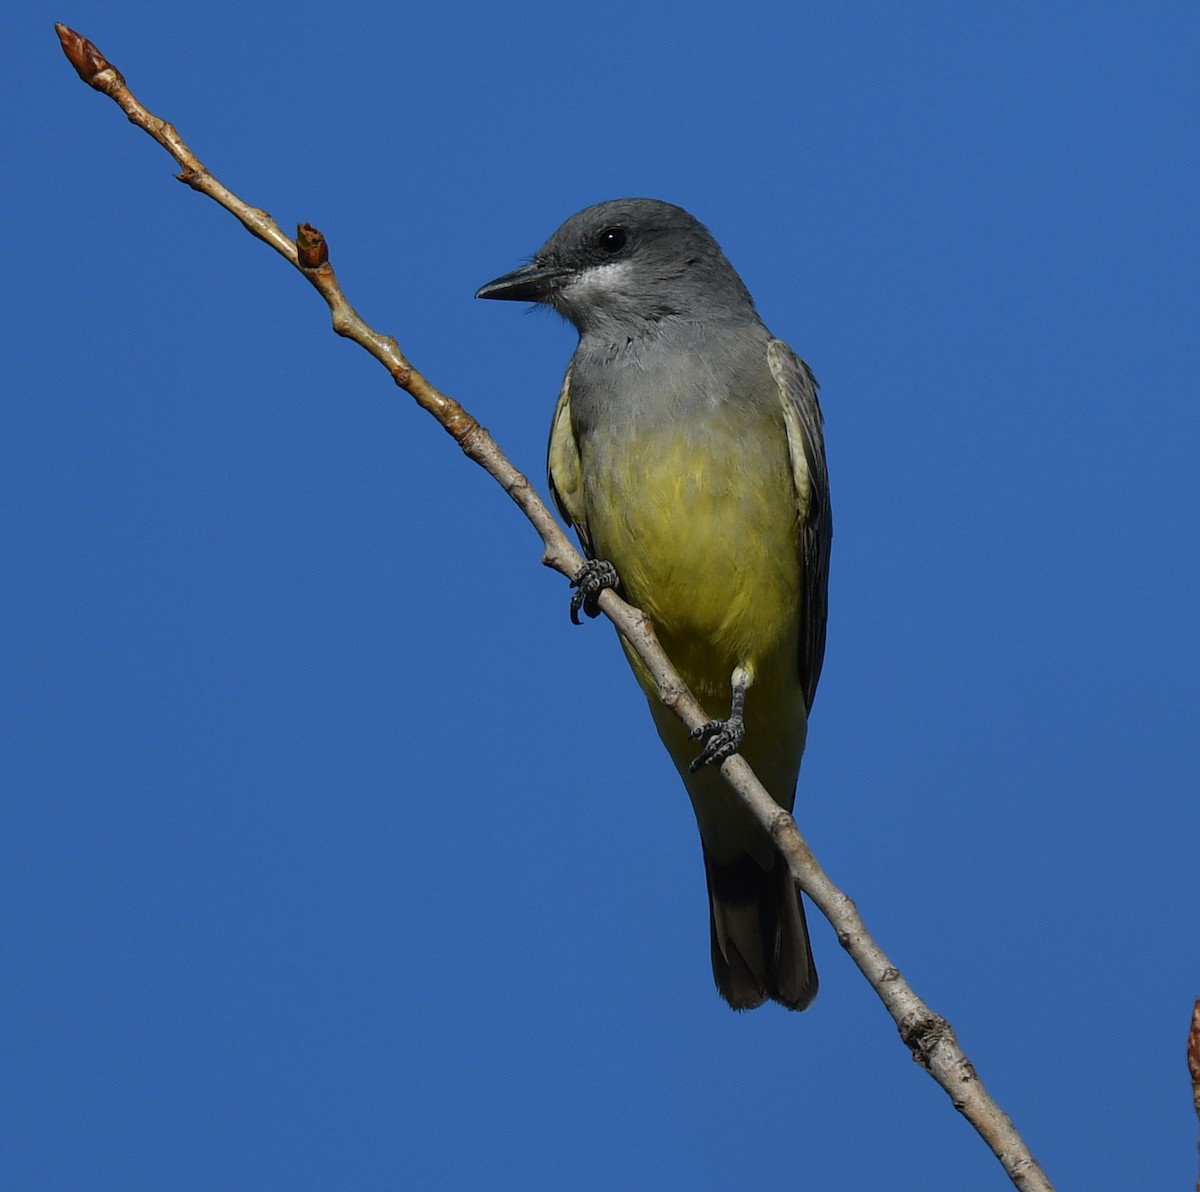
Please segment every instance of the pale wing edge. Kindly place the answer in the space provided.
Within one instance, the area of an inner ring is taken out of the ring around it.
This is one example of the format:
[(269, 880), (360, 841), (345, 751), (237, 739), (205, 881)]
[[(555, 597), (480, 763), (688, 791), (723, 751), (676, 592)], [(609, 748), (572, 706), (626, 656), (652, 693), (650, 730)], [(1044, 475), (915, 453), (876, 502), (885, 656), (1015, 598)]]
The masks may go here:
[(587, 525), (586, 504), (582, 481), (582, 465), (570, 413), (570, 369), (564, 379), (553, 417), (547, 450), (547, 477), (551, 495), (562, 516), (573, 526), (587, 556), (592, 558), (592, 548)]
[(807, 707), (811, 710), (824, 659), (828, 605), (828, 585), (832, 527), (829, 486), (823, 436), (823, 418), (817, 395), (818, 384), (808, 365), (781, 340), (772, 340), (768, 347), (768, 360), (781, 397), (796, 488), (803, 599), (799, 640), (799, 672)]

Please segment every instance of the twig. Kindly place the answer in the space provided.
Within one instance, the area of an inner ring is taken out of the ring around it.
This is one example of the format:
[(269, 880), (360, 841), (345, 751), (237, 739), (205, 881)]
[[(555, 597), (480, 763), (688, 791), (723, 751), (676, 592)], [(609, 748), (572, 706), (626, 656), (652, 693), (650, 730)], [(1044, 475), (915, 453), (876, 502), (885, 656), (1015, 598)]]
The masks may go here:
[[(1187, 1045), (1187, 1058), (1192, 1087), (1194, 1108), (1200, 1120), (1200, 998), (1197, 998), (1194, 1005)], [(1200, 1192), (1200, 1176), (1197, 1178), (1197, 1192)]]
[[(358, 343), (386, 367), (397, 385), (406, 391), (452, 435), (466, 454), (494, 477), (525, 514), (543, 540), (543, 563), (570, 578), (584, 562), (523, 474), (514, 468), (489, 434), (456, 400), (442, 393), (410, 364), (394, 338), (377, 333), (356, 314), (336, 281), (323, 235), (308, 224), (301, 225), (294, 244), (266, 212), (248, 205), (217, 181), (188, 148), (172, 125), (154, 116), (131, 94), (123, 78), (90, 41), (61, 24), (55, 26), (65, 53), (84, 82), (112, 98), (133, 122), (160, 143), (182, 167), (179, 179), (219, 203), (253, 234), (275, 248), (311, 282), (329, 305), (334, 331)], [(950, 1024), (921, 1001), (869, 934), (853, 902), (834, 885), (814, 857), (791, 816), (775, 803), (740, 756), (733, 756), (720, 767), (724, 777), (775, 839), (798, 883), (836, 929), (838, 938), (880, 997), (914, 1057), (948, 1093), (955, 1107), (970, 1121), (1000, 1161), (1014, 1185), (1025, 1192), (1053, 1192), (1052, 1186), (1007, 1116), (992, 1099), (957, 1042)], [(663, 652), (645, 615), (605, 590), (598, 603), (655, 678), (660, 699), (692, 730), (709, 720)]]

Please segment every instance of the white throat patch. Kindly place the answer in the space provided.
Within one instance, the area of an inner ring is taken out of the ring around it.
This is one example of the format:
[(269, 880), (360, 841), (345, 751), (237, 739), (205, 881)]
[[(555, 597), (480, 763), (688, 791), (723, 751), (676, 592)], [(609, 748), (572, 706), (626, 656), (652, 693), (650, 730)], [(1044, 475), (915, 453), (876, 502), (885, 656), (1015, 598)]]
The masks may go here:
[(628, 259), (591, 266), (575, 277), (563, 288), (563, 293), (572, 304), (586, 305), (593, 302), (603, 303), (606, 299), (627, 291), (627, 284), (632, 272), (632, 264)]

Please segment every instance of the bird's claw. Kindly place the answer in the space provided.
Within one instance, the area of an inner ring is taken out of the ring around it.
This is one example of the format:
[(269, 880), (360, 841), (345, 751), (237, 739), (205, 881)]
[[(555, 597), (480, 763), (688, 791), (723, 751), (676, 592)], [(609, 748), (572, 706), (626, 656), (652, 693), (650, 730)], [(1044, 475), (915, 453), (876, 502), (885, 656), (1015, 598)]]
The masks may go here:
[(689, 764), (689, 772), (694, 773), (709, 765), (719, 765), (737, 751), (745, 735), (744, 719), (739, 715), (731, 715), (727, 720), (712, 720), (688, 733), (690, 740), (703, 740), (702, 752)]
[(580, 625), (579, 613), (581, 609), (588, 618), (594, 618), (599, 615), (598, 598), (604, 590), (616, 588), (619, 582), (618, 574), (613, 564), (604, 560), (591, 559), (586, 561), (570, 582), (570, 586), (575, 589), (570, 604), (570, 617), (573, 624)]

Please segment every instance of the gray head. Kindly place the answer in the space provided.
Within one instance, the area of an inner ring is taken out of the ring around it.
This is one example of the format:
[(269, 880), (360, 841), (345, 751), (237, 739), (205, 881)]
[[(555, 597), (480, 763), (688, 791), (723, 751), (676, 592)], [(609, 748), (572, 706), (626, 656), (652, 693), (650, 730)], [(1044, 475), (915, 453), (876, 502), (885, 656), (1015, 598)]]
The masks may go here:
[(476, 297), (537, 302), (552, 307), (576, 326), (581, 333), (647, 334), (667, 322), (705, 323), (757, 320), (751, 296), (707, 229), (682, 208), (654, 199), (632, 198), (607, 201), (584, 209), (567, 220), (536, 253), (531, 263), (482, 286)]

